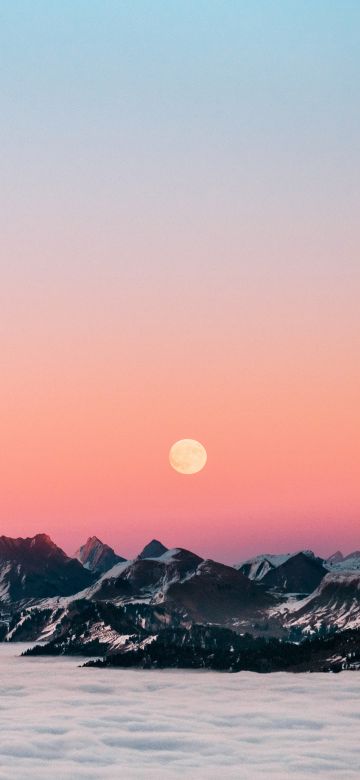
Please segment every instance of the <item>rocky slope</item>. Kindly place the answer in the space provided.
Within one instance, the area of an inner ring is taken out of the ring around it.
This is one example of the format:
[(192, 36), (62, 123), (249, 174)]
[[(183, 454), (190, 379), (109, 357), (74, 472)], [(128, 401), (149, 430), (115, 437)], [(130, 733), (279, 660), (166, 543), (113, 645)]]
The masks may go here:
[(321, 559), (303, 552), (300, 552), (284, 561), (283, 563), (269, 571), (262, 577), (262, 584), (268, 589), (273, 589), (285, 593), (292, 593), (309, 594), (317, 587), (327, 572)]
[(77, 550), (74, 557), (80, 561), (83, 566), (91, 572), (102, 573), (110, 569), (117, 563), (125, 561), (126, 559), (120, 556), (109, 546), (100, 541), (95, 535), (87, 539), (86, 543)]
[(292, 600), (282, 605), (271, 610), (273, 617), (277, 617), (285, 628), (294, 636), (297, 630), (298, 635), (305, 634), (325, 634), (329, 631), (360, 628), (360, 572), (329, 572), (322, 580), (319, 585), (311, 595), (301, 600)]
[(0, 604), (13, 607), (20, 603), (32, 603), (48, 597), (73, 594), (86, 587), (95, 580), (93, 575), (82, 566), (80, 562), (69, 557), (45, 534), (38, 534), (31, 538), (20, 538), (14, 539), (4, 536), (0, 536)]
[(338, 552), (328, 558), (325, 563), (326, 568), (330, 571), (347, 572), (356, 571), (360, 571), (360, 551), (355, 551), (345, 556), (343, 556), (341, 552)]
[(308, 594), (317, 586), (328, 569), (325, 562), (310, 550), (306, 550), (296, 553), (289, 553), (276, 555), (268, 554), (259, 555), (240, 564), (235, 567), (250, 579), (263, 582), (267, 589), (275, 589), (284, 593), (297, 593)]

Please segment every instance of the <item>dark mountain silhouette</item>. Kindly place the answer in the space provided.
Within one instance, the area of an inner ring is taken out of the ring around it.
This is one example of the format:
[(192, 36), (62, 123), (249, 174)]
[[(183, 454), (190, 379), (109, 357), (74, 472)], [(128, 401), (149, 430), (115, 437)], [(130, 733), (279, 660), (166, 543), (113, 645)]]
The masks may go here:
[(93, 575), (85, 569), (80, 562), (69, 557), (45, 534), (38, 534), (31, 538), (20, 538), (14, 539), (4, 536), (0, 536), (0, 601), (7, 603), (32, 600), (55, 596), (73, 594), (86, 587), (94, 580)]
[(279, 566), (267, 572), (261, 581), (264, 587), (269, 589), (275, 588), (283, 592), (308, 594), (312, 592), (319, 584), (327, 572), (321, 559), (309, 555), (301, 551), (287, 560)]
[(163, 545), (160, 541), (154, 539), (146, 545), (141, 552), (138, 557), (143, 559), (144, 558), (157, 558), (161, 556), (169, 549)]
[(195, 574), (180, 581), (170, 583), (164, 596), (164, 603), (172, 608), (176, 607), (186, 611), (194, 622), (213, 622), (225, 625), (237, 619), (243, 619), (251, 614), (254, 619), (259, 612), (273, 603), (273, 599), (265, 590), (261, 584), (251, 581), (241, 572), (232, 567), (210, 560), (204, 560), (197, 566)]

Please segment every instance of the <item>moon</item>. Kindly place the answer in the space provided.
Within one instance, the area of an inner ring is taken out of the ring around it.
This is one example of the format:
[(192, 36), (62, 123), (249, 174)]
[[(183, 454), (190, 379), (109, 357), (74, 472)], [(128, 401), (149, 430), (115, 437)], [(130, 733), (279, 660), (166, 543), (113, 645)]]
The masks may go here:
[(207, 455), (205, 447), (199, 442), (193, 439), (181, 439), (173, 444), (170, 449), (169, 456), (170, 464), (174, 470), (182, 474), (195, 474), (203, 469), (207, 461)]

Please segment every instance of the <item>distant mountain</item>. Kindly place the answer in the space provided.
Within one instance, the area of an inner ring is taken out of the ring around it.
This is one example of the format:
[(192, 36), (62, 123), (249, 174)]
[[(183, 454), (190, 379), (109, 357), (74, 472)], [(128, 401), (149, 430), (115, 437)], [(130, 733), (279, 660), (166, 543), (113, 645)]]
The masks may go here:
[(102, 573), (110, 569), (117, 563), (125, 561), (126, 559), (118, 555), (111, 547), (99, 540), (96, 536), (93, 536), (88, 538), (86, 543), (77, 550), (75, 556), (82, 564), (85, 568), (92, 572)]
[(138, 558), (108, 572), (91, 590), (91, 598), (97, 600), (114, 600), (118, 601), (134, 599), (160, 602), (164, 600), (168, 588), (171, 583), (178, 582), (194, 573), (203, 559), (191, 552), (180, 548), (168, 551), (158, 558)]
[(328, 558), (325, 563), (326, 568), (330, 571), (347, 572), (356, 571), (360, 571), (360, 551), (354, 551), (343, 557), (342, 553), (338, 552)]
[(326, 559), (325, 564), (330, 565), (330, 566), (336, 563), (342, 562), (344, 558), (343, 554), (339, 551), (337, 551), (334, 553)]
[(235, 565), (235, 568), (240, 571), (251, 580), (260, 580), (271, 570), (278, 567), (294, 554), (292, 553), (288, 553), (286, 554), (262, 554), (249, 559), (241, 563)]
[(114, 567), (89, 589), (88, 597), (96, 601), (110, 601), (116, 605), (136, 603), (148, 604), (156, 610), (160, 604), (172, 620), (175, 613), (184, 615), (184, 621), (207, 622), (218, 623), (222, 625), (252, 625), (255, 620), (262, 619), (265, 609), (274, 603), (274, 598), (266, 592), (262, 585), (252, 582), (241, 573), (232, 567), (209, 560), (204, 560), (199, 556), (180, 547), (168, 551), (158, 558), (137, 559)]
[(316, 558), (315, 554), (310, 550), (297, 551), (299, 552), (272, 554), (261, 554), (246, 560), (238, 564), (233, 567), (240, 571), (252, 580), (262, 580), (269, 571), (277, 568), (291, 559), (296, 557), (300, 552), (304, 555), (310, 558)]
[(141, 552), (138, 557), (142, 559), (151, 558), (156, 558), (161, 557), (164, 553), (168, 551), (168, 548), (163, 545), (160, 541), (154, 539), (146, 545)]
[(19, 538), (15, 539), (4, 536), (0, 536), (0, 602), (7, 604), (18, 602), (36, 600), (48, 597), (73, 594), (84, 588), (88, 587), (93, 580), (93, 575), (83, 567), (80, 562), (69, 557), (45, 534), (38, 534), (30, 538)]
[(312, 592), (319, 584), (325, 575), (327, 571), (323, 565), (322, 559), (315, 557), (313, 553), (305, 552), (301, 552), (290, 557), (278, 566), (268, 571), (261, 580), (263, 585), (268, 589), (275, 589), (289, 593), (300, 593), (307, 594)]
[(283, 605), (281, 617), (284, 626), (289, 629), (297, 628), (306, 633), (327, 633), (328, 631), (360, 628), (360, 572), (328, 572), (313, 593), (303, 600)]
[(223, 625), (232, 625), (244, 622), (254, 622), (262, 615), (265, 608), (271, 604), (273, 600), (260, 584), (251, 581), (243, 574), (232, 567), (210, 560), (204, 560), (199, 563), (195, 571), (182, 579), (170, 582), (163, 597), (163, 603), (172, 608), (177, 607), (186, 611), (193, 622), (202, 622), (217, 623)]

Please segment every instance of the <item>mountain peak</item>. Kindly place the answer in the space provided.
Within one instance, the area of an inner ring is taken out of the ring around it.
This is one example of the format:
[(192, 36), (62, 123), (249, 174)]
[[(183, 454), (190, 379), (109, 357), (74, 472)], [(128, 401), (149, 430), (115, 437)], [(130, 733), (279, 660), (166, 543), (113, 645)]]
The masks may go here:
[(37, 545), (53, 549), (55, 548), (60, 549), (51, 538), (48, 534), (44, 533), (39, 533), (34, 535), (30, 540), (30, 544), (32, 547)]
[(68, 560), (68, 557), (64, 551), (54, 543), (50, 536), (44, 533), (39, 533), (31, 537), (21, 537), (15, 538), (4, 536), (0, 536), (0, 560), (18, 560), (22, 557), (26, 558), (31, 553), (32, 556), (48, 557), (50, 556)]
[(268, 588), (274, 588), (288, 592), (297, 593), (309, 593), (317, 587), (327, 572), (323, 564), (323, 560), (317, 557), (310, 551), (300, 551), (290, 557), (277, 567), (268, 571), (262, 579), (262, 583)]
[(102, 573), (113, 567), (117, 563), (125, 561), (126, 559), (116, 554), (113, 548), (102, 542), (99, 538), (95, 536), (89, 536), (85, 544), (80, 547), (75, 554), (75, 556), (87, 570), (94, 572)]
[(47, 534), (40, 533), (32, 537), (22, 538), (0, 537), (0, 566), (2, 586), (0, 596), (0, 601), (7, 602), (20, 602), (25, 599), (44, 598), (56, 596), (64, 596), (75, 593), (90, 585), (93, 580), (92, 575), (84, 569), (78, 561), (72, 559), (59, 547), (52, 540)]
[(139, 555), (139, 558), (143, 559), (144, 558), (157, 558), (164, 554), (169, 549), (163, 545), (159, 540), (153, 539), (145, 546)]
[(235, 565), (235, 568), (245, 574), (250, 580), (262, 580), (263, 578), (269, 571), (277, 568), (291, 559), (297, 559), (299, 555), (311, 559), (316, 559), (317, 556), (310, 550), (303, 550), (299, 552), (270, 554), (268, 553), (261, 554)]
[(338, 550), (333, 554), (327, 558), (326, 563), (328, 564), (332, 564), (341, 562), (344, 558), (343, 554)]
[(354, 551), (345, 556), (344, 560), (356, 559), (360, 558), (360, 552), (359, 550), (355, 550), (357, 551)]
[(95, 535), (91, 536), (89, 536), (85, 544), (87, 545), (89, 544), (93, 544), (91, 545), (97, 544), (104, 545), (104, 543)]

